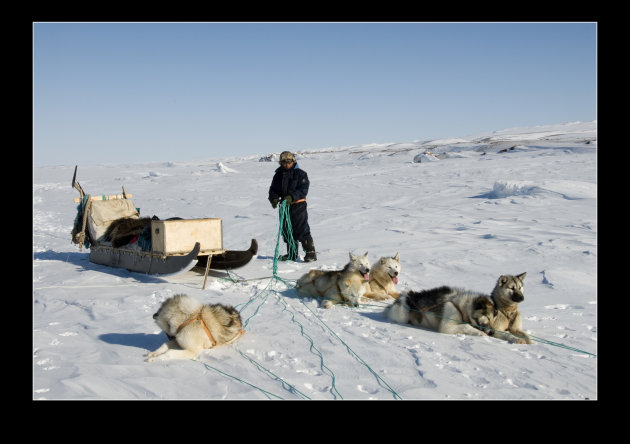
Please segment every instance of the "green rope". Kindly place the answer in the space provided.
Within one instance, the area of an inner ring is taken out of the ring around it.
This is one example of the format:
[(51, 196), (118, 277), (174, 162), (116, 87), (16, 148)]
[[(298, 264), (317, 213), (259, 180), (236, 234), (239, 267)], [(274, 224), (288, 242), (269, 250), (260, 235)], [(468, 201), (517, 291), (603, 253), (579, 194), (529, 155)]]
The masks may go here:
[(322, 371), (330, 376), (332, 381), (331, 392), (333, 396), (338, 395), (343, 401), (343, 397), (337, 389), (335, 383), (336, 380), (334, 372), (326, 365), (325, 365), (323, 356), (320, 350), (316, 347), (312, 338), (305, 332), (303, 324), (296, 320), (294, 313), (288, 310), (287, 304), (276, 293), (277, 300), (284, 306), (283, 311), (287, 311), (291, 316), (291, 321), (299, 326), (301, 335), (310, 342), (310, 346), (309, 350), (314, 353), (318, 355), (320, 359), (320, 367)]
[(304, 303), (303, 299), (300, 299), (301, 303), (323, 324), (325, 328), (333, 334), (346, 348), (349, 353), (369, 370), (377, 380), (380, 385), (384, 387), (392, 393), (395, 399), (402, 399), (398, 393), (382, 378), (351, 348), (348, 344), (344, 341), (315, 313)]
[[(288, 240), (288, 254), (290, 258), (293, 251), (297, 258), (297, 246), (294, 241), (290, 219), (289, 211), (289, 207), (284, 200), (280, 205), (279, 210), (279, 227), (273, 266), (273, 277), (272, 281), (279, 280), (289, 287), (295, 288), (295, 284), (291, 285), (287, 280), (280, 278), (277, 274), (277, 262), (279, 257), (278, 253), (281, 233), (284, 232), (284, 238)], [(376, 378), (379, 384), (383, 385), (398, 399), (402, 399), (381, 377), (374, 372), (374, 370), (331, 329), (300, 299), (301, 303), (347, 348), (348, 352), (368, 368), (368, 369)], [(305, 334), (303, 325), (296, 321), (292, 312), (292, 321), (300, 324), (301, 334), (311, 342), (311, 350), (316, 349), (321, 359), (322, 370), (326, 367), (323, 363), (323, 357), (319, 351), (314, 346), (312, 339)], [(335, 379), (334, 374), (331, 370), (331, 375), (333, 382), (333, 388)]]
[[(284, 398), (269, 392), (263, 389), (234, 376), (226, 373), (218, 369), (211, 366), (206, 363), (201, 361), (196, 361), (202, 363), (207, 369), (215, 371), (225, 376), (245, 384), (260, 391), (266, 395), (271, 400), (270, 396), (280, 399), (284, 399)], [(195, 360), (197, 359), (192, 359)]]
[(595, 357), (597, 357), (597, 355), (580, 349), (565, 345), (565, 344), (555, 342), (551, 341), (531, 335), (530, 336), (530, 337), (538, 342), (544, 343), (545, 344), (554, 346), (581, 353), (589, 355)]
[(237, 349), (240, 355), (249, 360), (253, 364), (261, 370), (282, 383), (283, 387), (290, 392), (294, 392), (301, 396), (302, 398), (307, 399), (312, 399), (300, 391), (294, 386), (288, 383), (268, 369), (264, 367), (264, 366), (243, 353), (242, 351)]
[[(343, 398), (336, 387), (335, 380), (335, 373), (324, 363), (324, 358), (320, 350), (316, 347), (312, 338), (304, 331), (304, 326), (295, 319), (295, 314), (290, 311), (284, 302), (279, 296), (279, 292), (272, 286), (277, 280), (289, 287), (295, 287), (295, 283), (291, 284), (289, 279), (284, 279), (278, 276), (277, 271), (278, 262), (281, 257), (279, 253), (280, 239), (284, 229), (285, 239), (289, 240), (288, 245), (288, 254), (291, 255), (292, 250), (297, 251), (296, 245), (292, 235), (292, 229), (288, 209), (288, 205), (283, 201), (280, 205), (276, 243), (273, 264), (273, 274), (264, 289), (253, 296), (244, 304), (235, 307), (241, 312), (245, 309), (257, 299), (262, 299), (254, 311), (255, 312), (243, 322), (243, 329), (247, 326), (252, 318), (256, 316), (261, 308), (266, 302), (271, 292), (275, 293), (279, 302), (283, 304), (283, 311), (290, 313), (292, 322), (298, 325), (301, 334), (310, 344), (310, 351), (318, 356), (320, 360), (320, 367), (322, 372), (330, 376), (332, 381), (331, 388), (331, 392), (335, 398)], [(286, 382), (274, 375), (275, 378), (282, 381), (283, 385), (287, 386), (304, 397), (308, 397)], [(244, 356), (260, 369), (270, 374), (271, 372), (258, 363), (253, 362), (249, 357)], [(232, 277), (228, 271), (228, 276), (232, 282), (243, 282), (247, 280), (241, 278), (237, 280)]]
[[(287, 306), (282, 299), (278, 290), (272, 285), (278, 281), (286, 284), (286, 281), (278, 277), (272, 277), (264, 289), (253, 296), (241, 308), (235, 307), (241, 312), (248, 306), (258, 299), (262, 299), (254, 311), (255, 312), (243, 322), (243, 329), (247, 326), (252, 318), (256, 316), (261, 308), (266, 302), (269, 296), (272, 292), (276, 294), (277, 300), (283, 304), (283, 311), (290, 313), (292, 322), (298, 325), (301, 334), (310, 344), (310, 351), (318, 356), (320, 360), (320, 367), (322, 372), (330, 376), (332, 381), (332, 386), (331, 391), (334, 397), (344, 399), (336, 388), (335, 381), (335, 374), (324, 362), (323, 356), (320, 350), (315, 347), (313, 340), (304, 330), (304, 326), (297, 321), (294, 314), (287, 309)], [(297, 391), (294, 387), (282, 380), (283, 383)], [(254, 364), (261, 368), (261, 364)]]
[(279, 228), (276, 243), (273, 264), (273, 273), (274, 277), (277, 276), (277, 268), (280, 257), (279, 251), (280, 243), (280, 237), (283, 237), (287, 244), (287, 254), (289, 258), (293, 257), (297, 258), (298, 248), (292, 233), (292, 228), (289, 210), (289, 205), (283, 200), (279, 206), (278, 218)]
[[(332, 381), (331, 393), (336, 397), (343, 398), (335, 386), (336, 378), (334, 373), (324, 362), (324, 358), (320, 350), (316, 348), (312, 338), (306, 333), (303, 325), (295, 319), (295, 314), (289, 310), (287, 305), (279, 296), (279, 292), (272, 286), (277, 280), (290, 288), (295, 288), (295, 280), (283, 279), (277, 275), (277, 265), (280, 258), (279, 252), (280, 238), (284, 230), (284, 239), (288, 239), (288, 253), (290, 257), (293, 250), (297, 254), (297, 247), (292, 235), (292, 228), (287, 204), (283, 201), (280, 205), (276, 243), (273, 264), (273, 275), (263, 290), (250, 298), (241, 308), (235, 307), (241, 312), (256, 300), (263, 298), (252, 314), (243, 323), (243, 329), (248, 325), (251, 319), (257, 315), (260, 309), (266, 302), (270, 293), (275, 292), (278, 301), (283, 305), (283, 311), (287, 311), (291, 316), (291, 321), (299, 326), (301, 335), (310, 342), (310, 351), (318, 355), (320, 359), (320, 367), (322, 371), (330, 376)], [(343, 344), (351, 355), (366, 367), (375, 377), (380, 385), (388, 389), (396, 399), (402, 399), (365, 361), (326, 324), (300, 299), (301, 303)], [(284, 387), (289, 387), (290, 391), (297, 393), (304, 397), (308, 397), (261, 365), (239, 351), (241, 355), (249, 360), (260, 369), (271, 375), (282, 383)], [(246, 279), (235, 279), (228, 273), (228, 278), (233, 282), (244, 282)], [(252, 386), (251, 384), (221, 372), (221, 373)], [(260, 388), (253, 386), (255, 388), (262, 391)], [(270, 393), (263, 391), (266, 395)]]

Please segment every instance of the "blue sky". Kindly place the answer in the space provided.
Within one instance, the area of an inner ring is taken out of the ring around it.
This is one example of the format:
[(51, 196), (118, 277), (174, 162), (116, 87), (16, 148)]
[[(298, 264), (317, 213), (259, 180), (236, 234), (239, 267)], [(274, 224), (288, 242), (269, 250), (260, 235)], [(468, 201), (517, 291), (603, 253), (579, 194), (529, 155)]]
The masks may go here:
[(466, 136), (505, 128), (596, 120), (597, 23), (45, 23), (33, 23), (33, 166), (190, 161), (273, 152)]

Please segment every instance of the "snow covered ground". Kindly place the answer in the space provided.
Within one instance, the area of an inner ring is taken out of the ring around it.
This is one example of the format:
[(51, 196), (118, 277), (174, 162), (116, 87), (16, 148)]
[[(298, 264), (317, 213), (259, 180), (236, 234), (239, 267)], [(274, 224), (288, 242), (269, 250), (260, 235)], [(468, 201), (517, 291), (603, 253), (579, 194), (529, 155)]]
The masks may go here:
[[(88, 194), (118, 194), (124, 186), (143, 216), (197, 218), (222, 217), (224, 247), (236, 250), (247, 248), (252, 237), (259, 241), (258, 257), (230, 275), (213, 270), (204, 291), (202, 274), (191, 271), (162, 279), (89, 263), (87, 250), (80, 251), (70, 240), (78, 193), (71, 186), (74, 165), (33, 168), (33, 399), (318, 399), (442, 400), (447, 399), (597, 399), (597, 122), (573, 123), (503, 130), (471, 137), (298, 151), (298, 165), (309, 173), (311, 187), (308, 198), (310, 223), (319, 261), (278, 264), (278, 279), (270, 279), (277, 233), (277, 213), (266, 199), (276, 162), (258, 161), (271, 154), (195, 161), (136, 164), (79, 165), (77, 179)], [(362, 254), (368, 251), (373, 264), (380, 257), (401, 254), (402, 272), (398, 287), (419, 290), (447, 284), (490, 293), (499, 275), (525, 273), (525, 300), (520, 306), (525, 331), (539, 339), (532, 345), (514, 345), (490, 337), (452, 336), (387, 321), (382, 313), (388, 302), (371, 302), (354, 309), (342, 305), (326, 310), (314, 299), (300, 299), (291, 283), (311, 268), (339, 269), (348, 261), (348, 253)], [(151, 318), (162, 302), (177, 293), (185, 293), (205, 303), (229, 303), (241, 311), (247, 333), (235, 344), (202, 352), (197, 359), (146, 363), (143, 356), (167, 339)]]

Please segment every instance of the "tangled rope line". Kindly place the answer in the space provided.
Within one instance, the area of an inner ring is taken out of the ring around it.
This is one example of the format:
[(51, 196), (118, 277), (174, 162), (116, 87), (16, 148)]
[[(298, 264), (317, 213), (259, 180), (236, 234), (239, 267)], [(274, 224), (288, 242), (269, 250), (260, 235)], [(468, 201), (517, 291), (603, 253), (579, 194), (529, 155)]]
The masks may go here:
[[(288, 207), (285, 201), (280, 203), (279, 208), (278, 228), (272, 268), (274, 273), (265, 287), (253, 296), (243, 305), (236, 307), (241, 313), (252, 304), (253, 313), (243, 321), (243, 328), (247, 327), (252, 319), (257, 315), (272, 293), (276, 296), (276, 300), (283, 306), (282, 311), (288, 313), (291, 318), (291, 322), (297, 326), (301, 335), (309, 342), (309, 351), (319, 357), (321, 371), (331, 378), (330, 392), (335, 399), (344, 399), (336, 386), (336, 376), (334, 372), (326, 363), (322, 352), (317, 348), (313, 339), (307, 332), (303, 324), (298, 321), (295, 314), (290, 308), (282, 296), (280, 288), (276, 287), (277, 283), (281, 284), (286, 288), (295, 288), (295, 281), (278, 276), (278, 270), (280, 239), (282, 235), (287, 241), (290, 255), (293, 247), (297, 254), (297, 246), (293, 239)], [(329, 332), (345, 346), (349, 354), (366, 367), (372, 374), (380, 385), (392, 393), (395, 399), (402, 399), (398, 393), (381, 377), (308, 306), (301, 298), (300, 301)], [(280, 381), (285, 389), (306, 399), (310, 398), (251, 358), (245, 355), (239, 350), (240, 354), (265, 373)], [(235, 279), (228, 273), (229, 279), (233, 282), (243, 282), (243, 279)], [(267, 396), (269, 392), (263, 391)], [(253, 305), (256, 300), (256, 306)]]

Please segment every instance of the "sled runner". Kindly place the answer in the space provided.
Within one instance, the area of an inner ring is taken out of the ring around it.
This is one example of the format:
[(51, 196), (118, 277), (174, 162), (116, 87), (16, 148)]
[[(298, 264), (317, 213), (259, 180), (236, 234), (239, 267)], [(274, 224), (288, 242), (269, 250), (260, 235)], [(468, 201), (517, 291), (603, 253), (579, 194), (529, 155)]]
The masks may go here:
[[(223, 253), (216, 255), (212, 255), (210, 269), (227, 270), (239, 268), (247, 264), (253, 256), (257, 254), (258, 245), (256, 239), (252, 239), (249, 249), (240, 251), (232, 250), (227, 250)], [(194, 268), (206, 268), (208, 260), (208, 256), (199, 256), (198, 261)]]
[(218, 218), (186, 219), (176, 218), (161, 220), (155, 216), (141, 218), (138, 209), (130, 199), (131, 195), (123, 188), (123, 194), (95, 196), (86, 195), (76, 179), (77, 168), (76, 166), (71, 186), (77, 189), (81, 197), (74, 201), (79, 203), (77, 215), (72, 232), (72, 241), (79, 245), (80, 250), (84, 246), (90, 249), (89, 260), (94, 263), (152, 275), (166, 275), (179, 273), (197, 267), (205, 269), (206, 277), (209, 269), (227, 270), (241, 267), (247, 264), (257, 252), (257, 242), (253, 238), (249, 249), (240, 251), (232, 251), (223, 249), (222, 228), (222, 220)]

